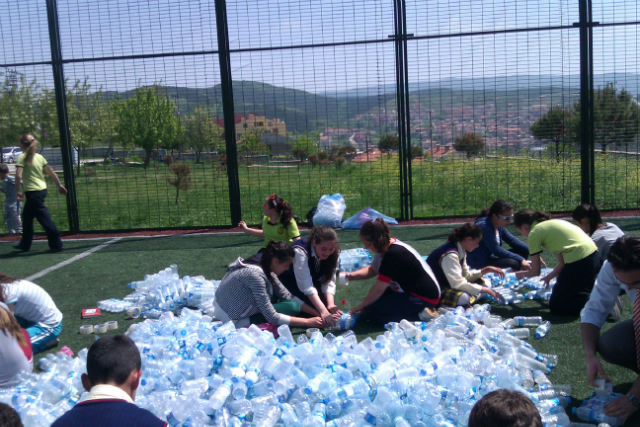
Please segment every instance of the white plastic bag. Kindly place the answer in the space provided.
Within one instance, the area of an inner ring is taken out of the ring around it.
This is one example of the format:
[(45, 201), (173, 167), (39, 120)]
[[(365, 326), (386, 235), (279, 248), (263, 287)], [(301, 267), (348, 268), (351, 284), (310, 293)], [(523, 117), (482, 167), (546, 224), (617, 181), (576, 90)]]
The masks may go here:
[(337, 193), (330, 196), (326, 195), (322, 196), (318, 204), (316, 212), (313, 217), (313, 226), (322, 225), (337, 228), (341, 225), (343, 215), (346, 209), (346, 204), (343, 196)]

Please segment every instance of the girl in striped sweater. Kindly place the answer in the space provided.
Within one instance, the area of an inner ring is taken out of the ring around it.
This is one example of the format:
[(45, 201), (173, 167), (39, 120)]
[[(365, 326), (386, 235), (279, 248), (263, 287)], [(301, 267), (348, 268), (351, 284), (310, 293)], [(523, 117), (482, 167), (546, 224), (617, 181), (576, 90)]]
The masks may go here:
[[(291, 294), (281, 283), (278, 279), (278, 275), (289, 269), (295, 257), (294, 249), (284, 242), (275, 242), (271, 239), (259, 260), (253, 257), (247, 260), (240, 258), (229, 266), (230, 271), (223, 278), (216, 293), (214, 301), (214, 314), (220, 321), (233, 321), (236, 327), (244, 327), (254, 323), (258, 324), (267, 322), (272, 324), (305, 327), (321, 327), (323, 323), (316, 310)], [(316, 317), (306, 318), (296, 317), (301, 311)], [(285, 302), (272, 304), (271, 299), (274, 295)]]

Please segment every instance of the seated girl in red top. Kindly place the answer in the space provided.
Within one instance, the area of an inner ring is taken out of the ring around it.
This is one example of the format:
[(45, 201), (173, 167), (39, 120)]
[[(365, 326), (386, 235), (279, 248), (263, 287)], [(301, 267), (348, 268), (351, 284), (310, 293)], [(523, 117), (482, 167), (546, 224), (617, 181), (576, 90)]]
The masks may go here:
[(433, 272), (414, 248), (390, 236), (389, 226), (380, 218), (373, 221), (367, 221), (360, 230), (359, 237), (365, 248), (376, 254), (371, 265), (355, 272), (346, 274), (347, 280), (364, 280), (377, 276), (377, 280), (361, 304), (351, 310), (352, 313), (362, 311), (371, 322), (382, 324), (399, 321), (405, 319), (410, 321), (429, 320), (437, 315), (435, 308), (438, 304), (440, 297), (440, 288)]

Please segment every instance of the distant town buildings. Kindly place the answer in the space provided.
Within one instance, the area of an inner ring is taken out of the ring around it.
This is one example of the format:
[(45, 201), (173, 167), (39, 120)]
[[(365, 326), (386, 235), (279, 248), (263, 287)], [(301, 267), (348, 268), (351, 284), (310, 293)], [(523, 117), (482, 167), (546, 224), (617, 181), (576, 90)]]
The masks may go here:
[(264, 116), (258, 116), (254, 114), (250, 114), (246, 117), (244, 116), (240, 116), (239, 121), (235, 121), (235, 125), (236, 135), (239, 137), (248, 130), (260, 130), (264, 132), (269, 132), (278, 135), (287, 136), (287, 131), (285, 122), (278, 118), (269, 119)]

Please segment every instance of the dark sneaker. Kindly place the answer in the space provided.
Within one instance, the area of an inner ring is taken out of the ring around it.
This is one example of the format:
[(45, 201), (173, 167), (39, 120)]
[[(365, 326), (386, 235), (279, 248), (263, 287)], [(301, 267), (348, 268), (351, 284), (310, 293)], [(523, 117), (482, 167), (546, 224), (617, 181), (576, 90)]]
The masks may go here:
[(26, 252), (30, 250), (25, 248), (19, 243), (17, 243), (13, 245), (13, 249), (23, 251)]
[(421, 320), (425, 322), (428, 322), (438, 317), (439, 315), (438, 311), (437, 310), (432, 308), (426, 307), (419, 314), (420, 321)]
[(61, 247), (53, 248), (51, 248), (44, 253), (58, 253), (63, 251), (64, 249), (64, 247), (62, 245)]
[(60, 341), (56, 337), (56, 339), (50, 341), (46, 343), (45, 347), (45, 351), (54, 347), (58, 346)]

